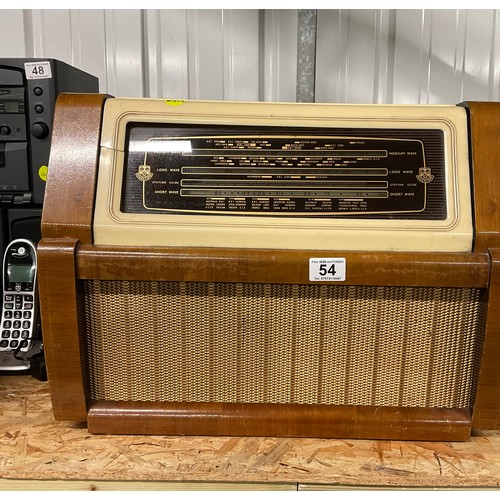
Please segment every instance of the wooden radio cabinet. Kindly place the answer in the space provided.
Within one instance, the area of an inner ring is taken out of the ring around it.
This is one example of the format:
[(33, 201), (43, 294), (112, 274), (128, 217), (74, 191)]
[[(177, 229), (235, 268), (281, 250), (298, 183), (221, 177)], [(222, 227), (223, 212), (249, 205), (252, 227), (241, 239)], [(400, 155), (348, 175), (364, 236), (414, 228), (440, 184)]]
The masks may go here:
[(92, 433), (304, 436), (426, 440), (467, 440), (473, 429), (500, 429), (500, 112), (499, 103), (473, 102), (458, 106), (359, 106), (253, 103), (176, 102), (144, 99), (115, 99), (109, 96), (65, 94), (57, 102), (38, 256), (42, 327), (53, 407), (56, 419), (85, 421)]

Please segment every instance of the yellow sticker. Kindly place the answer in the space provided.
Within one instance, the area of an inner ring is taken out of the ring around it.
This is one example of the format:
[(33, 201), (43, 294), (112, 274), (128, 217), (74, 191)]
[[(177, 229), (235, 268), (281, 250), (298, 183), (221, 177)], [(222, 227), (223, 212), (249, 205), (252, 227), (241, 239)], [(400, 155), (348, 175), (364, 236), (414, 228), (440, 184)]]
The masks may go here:
[(48, 170), (48, 166), (44, 165), (43, 164), (40, 168), (39, 167), (38, 174), (41, 179), (41, 180), (46, 181), (47, 179)]
[(184, 100), (165, 100), (165, 103), (168, 105), (173, 106), (177, 106), (181, 105), (186, 101)]

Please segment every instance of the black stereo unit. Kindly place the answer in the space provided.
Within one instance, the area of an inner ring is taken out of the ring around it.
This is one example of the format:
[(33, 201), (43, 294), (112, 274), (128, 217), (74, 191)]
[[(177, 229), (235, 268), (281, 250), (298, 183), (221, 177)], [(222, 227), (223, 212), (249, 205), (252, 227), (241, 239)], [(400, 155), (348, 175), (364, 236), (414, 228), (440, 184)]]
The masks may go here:
[(62, 92), (98, 92), (98, 79), (91, 75), (60, 61), (52, 59), (0, 59), (0, 202), (2, 206), (41, 205), (43, 201), (49, 153), (54, 106), (58, 95)]

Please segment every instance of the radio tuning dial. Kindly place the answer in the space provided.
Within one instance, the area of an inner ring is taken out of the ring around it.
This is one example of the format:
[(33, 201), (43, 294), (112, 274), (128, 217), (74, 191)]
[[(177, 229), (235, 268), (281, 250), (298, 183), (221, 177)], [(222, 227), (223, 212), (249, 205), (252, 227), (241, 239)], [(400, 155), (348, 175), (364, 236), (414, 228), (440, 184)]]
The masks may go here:
[(0, 135), (9, 135), (11, 131), (10, 127), (4, 125), (0, 127)]
[(39, 139), (43, 139), (47, 137), (49, 133), (49, 129), (47, 125), (45, 123), (41, 122), (36, 122), (32, 125), (31, 130), (31, 132), (34, 137)]

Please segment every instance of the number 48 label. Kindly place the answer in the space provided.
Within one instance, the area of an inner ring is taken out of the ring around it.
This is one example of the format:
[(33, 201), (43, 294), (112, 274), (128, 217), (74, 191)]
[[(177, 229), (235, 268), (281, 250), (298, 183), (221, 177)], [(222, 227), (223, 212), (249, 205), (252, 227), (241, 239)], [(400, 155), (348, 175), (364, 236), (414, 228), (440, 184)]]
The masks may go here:
[(345, 281), (346, 277), (346, 258), (309, 258), (309, 281)]
[(26, 77), (28, 80), (41, 79), (45, 79), (52, 78), (51, 68), (50, 61), (40, 61), (36, 62), (28, 62), (24, 64)]

